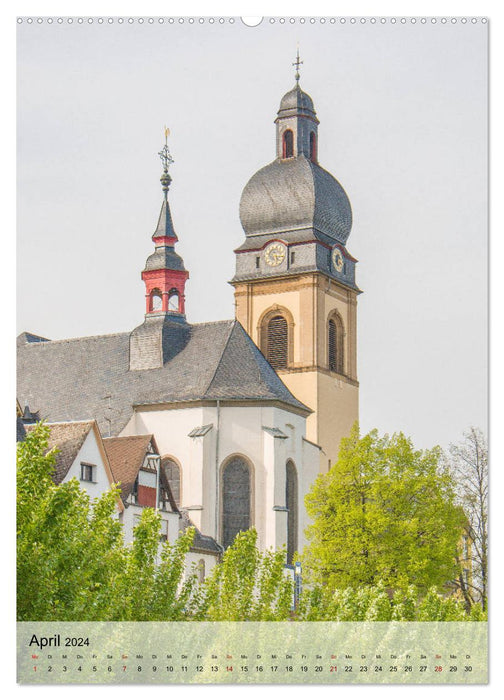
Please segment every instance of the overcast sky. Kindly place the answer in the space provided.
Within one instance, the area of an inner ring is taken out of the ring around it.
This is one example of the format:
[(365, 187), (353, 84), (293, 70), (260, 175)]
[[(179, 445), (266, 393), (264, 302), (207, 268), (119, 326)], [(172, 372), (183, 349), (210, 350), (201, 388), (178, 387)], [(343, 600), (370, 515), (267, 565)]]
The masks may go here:
[(248, 29), (240, 22), (179, 24), (95, 23), (18, 26), (18, 331), (27, 330), (53, 339), (131, 330), (144, 320), (144, 288), (139, 275), (153, 247), (151, 239), (161, 204), (159, 151), (163, 144), (163, 124), (171, 128), (170, 146), (174, 160), (170, 201), (180, 252), (191, 275), (186, 287), (186, 313), (190, 323), (233, 317), (234, 250), (244, 239), (237, 211), (241, 192), (252, 173), (275, 158), (275, 117), (282, 95), (294, 85), (292, 62), (299, 42), (302, 61), (301, 86), (312, 96), (319, 119), (319, 160), (344, 186), (352, 205), (355, 220), (347, 248), (359, 260), (358, 357), (362, 430), (405, 431), (420, 448), (457, 441), (470, 424), (486, 429), (487, 381), (487, 24), (358, 23), (270, 24)]

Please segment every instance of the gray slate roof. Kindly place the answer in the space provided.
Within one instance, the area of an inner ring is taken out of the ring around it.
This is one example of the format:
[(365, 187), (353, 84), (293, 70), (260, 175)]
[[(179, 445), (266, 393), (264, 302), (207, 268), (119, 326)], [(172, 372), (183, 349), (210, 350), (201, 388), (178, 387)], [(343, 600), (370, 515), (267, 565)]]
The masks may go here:
[(129, 366), (129, 345), (130, 333), (126, 333), (42, 342), (29, 342), (29, 334), (20, 334), (18, 341), (18, 399), (21, 405), (29, 405), (32, 410), (38, 410), (41, 418), (53, 421), (97, 419), (102, 435), (118, 435), (132, 415), (134, 405), (206, 400), (255, 400), (260, 402), (279, 401), (307, 415), (310, 410), (293, 396), (237, 321), (225, 321), (192, 325), (166, 321), (163, 336), (164, 365), (160, 368), (130, 371)]
[(278, 113), (279, 118), (289, 117), (299, 115), (310, 117), (318, 122), (312, 98), (300, 88), (299, 83), (295, 83), (297, 84), (288, 92), (283, 96)]
[[(49, 450), (55, 447), (59, 450), (55, 456), (55, 471), (53, 477), (54, 483), (59, 484), (65, 479), (81, 448), (86, 438), (93, 427), (93, 420), (79, 422), (67, 422), (48, 424), (50, 430), (48, 444)], [(29, 431), (35, 428), (34, 424), (26, 426), (26, 430)]]
[(16, 420), (16, 442), (23, 442), (26, 436), (26, 430), (23, 422), (21, 417), (17, 415)]
[(172, 270), (178, 270), (185, 271), (183, 259), (176, 253), (173, 247), (167, 246), (161, 246), (156, 248), (154, 253), (153, 253), (147, 258), (144, 270), (161, 270), (165, 269)]
[(243, 191), (240, 203), (240, 220), (247, 236), (277, 233), (302, 229), (313, 229), (327, 235), (332, 242), (346, 243), (352, 227), (352, 214), (350, 202), (342, 186), (331, 174), (303, 155), (293, 158), (275, 160), (255, 173), (248, 182)]
[(193, 542), (191, 548), (192, 551), (206, 552), (214, 555), (222, 553), (223, 549), (216, 541), (213, 537), (202, 534), (192, 521), (186, 509), (180, 509), (181, 520), (179, 529), (183, 531), (192, 526), (195, 530)]
[(177, 236), (174, 229), (170, 208), (167, 200), (163, 200), (157, 226), (152, 238), (163, 236), (172, 237), (178, 240)]

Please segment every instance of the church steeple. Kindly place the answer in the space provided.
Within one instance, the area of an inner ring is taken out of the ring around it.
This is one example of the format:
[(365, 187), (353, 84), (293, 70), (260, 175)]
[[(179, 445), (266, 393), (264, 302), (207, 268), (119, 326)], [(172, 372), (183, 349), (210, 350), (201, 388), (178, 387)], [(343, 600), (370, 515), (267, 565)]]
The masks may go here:
[(185, 320), (185, 284), (190, 274), (185, 269), (183, 260), (175, 251), (175, 244), (178, 240), (174, 227), (168, 200), (168, 192), (172, 179), (168, 171), (170, 166), (174, 161), (169, 151), (167, 139), (170, 130), (165, 128), (165, 144), (159, 154), (163, 165), (163, 173), (160, 179), (163, 192), (163, 200), (157, 226), (152, 238), (155, 245), (155, 251), (147, 259), (142, 275), (146, 290), (146, 317), (161, 316), (169, 315), (175, 319)]

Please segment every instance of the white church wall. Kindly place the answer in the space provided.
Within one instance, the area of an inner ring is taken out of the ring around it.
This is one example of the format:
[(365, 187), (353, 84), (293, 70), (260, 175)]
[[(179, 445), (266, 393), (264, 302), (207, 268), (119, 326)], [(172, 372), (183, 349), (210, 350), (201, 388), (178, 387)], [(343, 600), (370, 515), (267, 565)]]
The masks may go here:
[(320, 451), (318, 447), (303, 439), (302, 444), (303, 461), (305, 468), (301, 474), (298, 473), (300, 502), (299, 515), (299, 546), (300, 552), (307, 542), (305, 531), (310, 523), (304, 504), (304, 496), (301, 502), (301, 494), (307, 494), (310, 490), (319, 473)]
[(195, 566), (201, 580), (208, 577), (217, 562), (217, 556), (195, 551), (197, 552), (189, 552), (186, 556), (185, 576), (187, 578)]
[(255, 489), (256, 489), (257, 519), (257, 528), (259, 539), (259, 543), (265, 548), (276, 548), (277, 542), (277, 535), (275, 525), (275, 513), (272, 509), (276, 503), (275, 494), (275, 453), (278, 440), (268, 433), (261, 429), (262, 451), (262, 456), (261, 473), (257, 474)]
[[(285, 476), (287, 459), (294, 461), (298, 478), (298, 528), (300, 544), (304, 541), (303, 531), (308, 522), (304, 508), (304, 497), (317, 475), (319, 464), (319, 450), (303, 440), (307, 420), (301, 416), (276, 406), (227, 405), (221, 406), (193, 406), (160, 410), (137, 410), (122, 434), (154, 434), (161, 455), (174, 457), (181, 464), (181, 506), (188, 509), (190, 517), (203, 534), (210, 535), (220, 540), (220, 514), (216, 514), (216, 473), (219, 469), (219, 480), (223, 466), (230, 457), (240, 454), (252, 467), (252, 513), (251, 524), (257, 529), (260, 548), (277, 548), (286, 543), (287, 517), (285, 510)], [(204, 436), (192, 438), (188, 435), (195, 427), (214, 425)], [(275, 437), (262, 428), (279, 428), (287, 439)]]

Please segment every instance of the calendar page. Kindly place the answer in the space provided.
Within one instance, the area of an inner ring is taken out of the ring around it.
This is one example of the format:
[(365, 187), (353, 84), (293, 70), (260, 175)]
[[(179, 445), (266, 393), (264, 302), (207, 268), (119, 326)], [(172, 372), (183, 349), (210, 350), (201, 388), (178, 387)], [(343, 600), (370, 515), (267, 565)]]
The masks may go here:
[(450, 16), (264, 16), (18, 16), (17, 569), (17, 677), (20, 684), (484, 684), (488, 683), (487, 200), (487, 18)]

